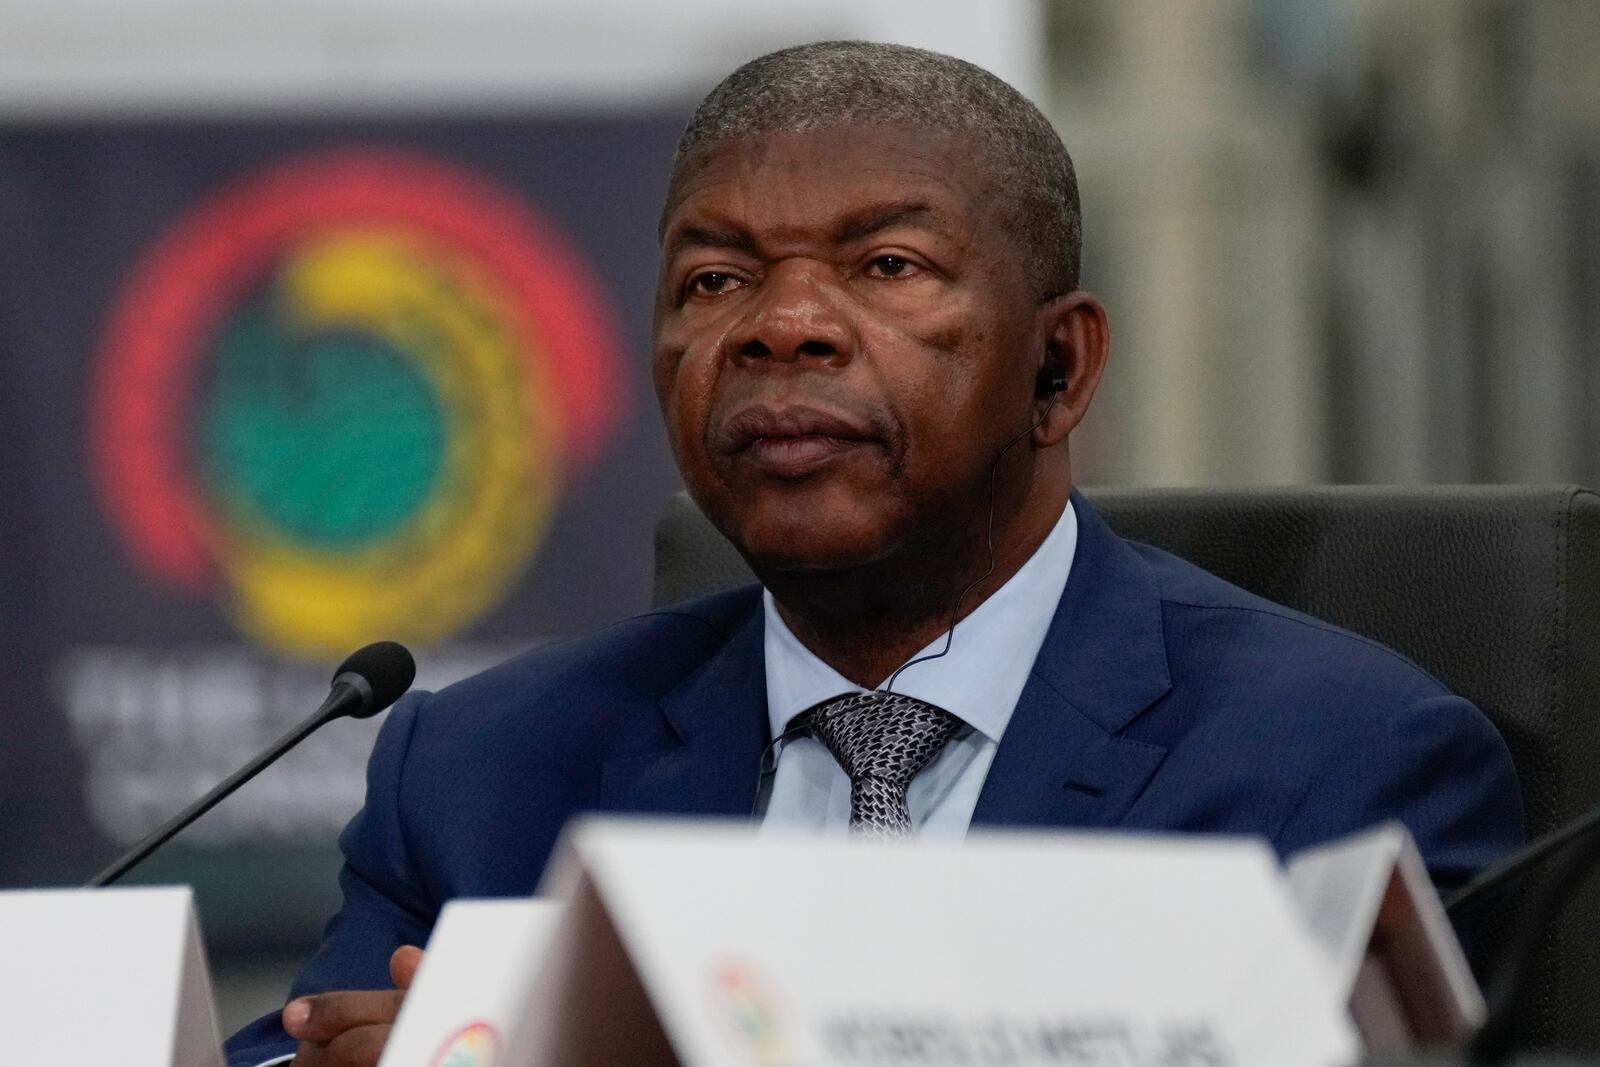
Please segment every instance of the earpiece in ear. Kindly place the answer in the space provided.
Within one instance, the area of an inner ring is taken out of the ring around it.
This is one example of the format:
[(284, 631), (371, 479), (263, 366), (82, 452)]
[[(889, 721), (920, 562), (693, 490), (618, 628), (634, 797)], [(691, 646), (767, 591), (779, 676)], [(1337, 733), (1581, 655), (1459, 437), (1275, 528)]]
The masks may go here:
[(1040, 369), (1036, 381), (1036, 394), (1042, 398), (1065, 390), (1068, 384), (1065, 368), (1056, 360), (1048, 357), (1045, 363)]

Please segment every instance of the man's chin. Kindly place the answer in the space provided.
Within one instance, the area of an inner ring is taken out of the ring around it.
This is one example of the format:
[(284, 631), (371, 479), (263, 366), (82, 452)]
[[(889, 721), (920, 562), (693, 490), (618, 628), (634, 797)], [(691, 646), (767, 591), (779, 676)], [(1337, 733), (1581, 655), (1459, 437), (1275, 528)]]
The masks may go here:
[(740, 550), (757, 575), (781, 573), (798, 575), (809, 574), (839, 573), (859, 568), (881, 560), (885, 554), (881, 546), (842, 539), (814, 539), (803, 541), (792, 539), (777, 539), (770, 542), (758, 540)]
[(762, 502), (748, 501), (714, 518), (719, 527), (757, 572), (822, 572), (847, 570), (877, 562), (890, 555), (897, 540), (894, 521), (879, 508), (857, 507), (800, 507), (784, 501), (775, 506), (764, 506)]

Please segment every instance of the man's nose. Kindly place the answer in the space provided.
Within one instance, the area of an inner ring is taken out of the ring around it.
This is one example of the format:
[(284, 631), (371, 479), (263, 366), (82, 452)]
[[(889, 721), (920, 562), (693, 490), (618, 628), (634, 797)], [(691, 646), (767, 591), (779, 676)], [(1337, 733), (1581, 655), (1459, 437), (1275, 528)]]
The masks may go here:
[(849, 360), (853, 347), (852, 331), (836, 279), (829, 278), (832, 270), (824, 265), (793, 261), (777, 264), (762, 281), (743, 323), (729, 340), (730, 356), (745, 363), (764, 362), (794, 363), (804, 358), (832, 363)]

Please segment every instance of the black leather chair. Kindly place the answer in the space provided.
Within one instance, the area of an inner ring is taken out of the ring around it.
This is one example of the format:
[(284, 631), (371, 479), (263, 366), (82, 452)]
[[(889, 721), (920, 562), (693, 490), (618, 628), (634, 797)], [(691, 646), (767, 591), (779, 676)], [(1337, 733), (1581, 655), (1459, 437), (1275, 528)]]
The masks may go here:
[[(1542, 834), (1600, 801), (1600, 496), (1579, 487), (1464, 487), (1402, 488), (1332, 487), (1303, 489), (1088, 491), (1089, 500), (1121, 535), (1167, 549), (1248, 590), (1379, 640), (1408, 655), (1485, 711), (1506, 738), (1519, 772), (1530, 836)], [(1524, 1031), (1537, 1049), (1600, 1051), (1600, 878), (1595, 878), (1570, 906), (1534, 969), (1533, 1014)], [(665, 604), (751, 581), (749, 569), (682, 494), (669, 503), (657, 529), (655, 602)], [(1493, 936), (1476, 963), (1492, 965)]]

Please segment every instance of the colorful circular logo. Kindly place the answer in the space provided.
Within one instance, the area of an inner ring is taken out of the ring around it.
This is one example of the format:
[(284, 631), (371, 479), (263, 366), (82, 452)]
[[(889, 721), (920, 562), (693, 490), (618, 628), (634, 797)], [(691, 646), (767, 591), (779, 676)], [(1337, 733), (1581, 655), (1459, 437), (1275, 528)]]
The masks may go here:
[(500, 1046), (498, 1034), (492, 1026), (485, 1022), (474, 1022), (459, 1030), (446, 1041), (433, 1061), (432, 1067), (491, 1067)]
[(380, 636), (425, 644), (455, 634), (495, 603), (532, 557), (562, 485), (584, 468), (623, 415), (627, 392), (612, 323), (593, 274), (568, 241), (523, 198), (459, 167), (407, 153), (343, 151), (296, 158), (243, 178), (203, 201), (160, 237), (137, 265), (114, 305), (95, 365), (89, 424), (94, 479), (112, 521), (142, 569), (169, 585), (219, 599), (249, 636), (284, 651), (326, 659)]
[(785, 1045), (779, 1023), (776, 1001), (770, 990), (747, 964), (736, 961), (728, 961), (715, 968), (712, 977), (713, 993), (728, 1031), (754, 1064), (775, 1065), (784, 1061)]

